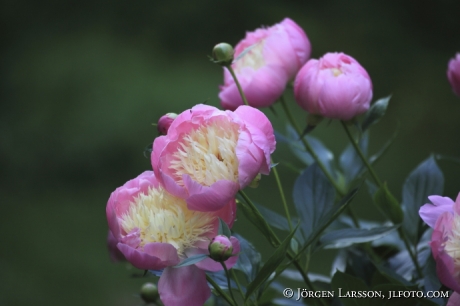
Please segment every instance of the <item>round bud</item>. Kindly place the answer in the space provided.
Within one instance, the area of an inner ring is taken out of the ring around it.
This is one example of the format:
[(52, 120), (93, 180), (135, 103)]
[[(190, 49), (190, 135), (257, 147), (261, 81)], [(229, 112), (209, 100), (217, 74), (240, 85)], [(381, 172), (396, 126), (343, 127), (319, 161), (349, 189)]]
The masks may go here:
[(152, 303), (156, 302), (159, 296), (158, 290), (156, 285), (152, 283), (148, 282), (149, 283), (145, 283), (141, 288), (141, 298), (147, 303)]
[(212, 51), (214, 62), (223, 66), (227, 66), (231, 64), (233, 60), (234, 54), (234, 50), (232, 46), (230, 44), (226, 43), (220, 43), (213, 47), (213, 53)]
[(233, 250), (233, 246), (229, 238), (224, 235), (219, 235), (212, 239), (212, 240), (208, 247), (210, 258), (218, 262), (223, 262), (230, 258), (232, 255)]

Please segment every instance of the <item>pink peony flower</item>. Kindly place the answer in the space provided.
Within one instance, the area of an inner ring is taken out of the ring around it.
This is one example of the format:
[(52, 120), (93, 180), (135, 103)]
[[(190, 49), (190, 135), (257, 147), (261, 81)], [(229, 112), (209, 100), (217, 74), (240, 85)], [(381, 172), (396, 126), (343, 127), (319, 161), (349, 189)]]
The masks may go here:
[[(291, 19), (287, 18), (280, 23), (268, 28), (260, 28), (253, 32), (246, 33), (246, 37), (235, 46), (235, 60), (232, 66), (245, 94), (249, 104), (254, 107), (267, 107), (273, 104), (282, 94), (288, 81), (293, 78), (310, 56), (311, 50), (311, 45), (304, 31)], [(224, 84), (220, 88), (219, 98), (224, 109), (234, 110), (243, 103), (236, 85), (229, 71), (224, 67)]]
[[(220, 210), (206, 213), (188, 210), (184, 200), (167, 193), (159, 184), (152, 171), (146, 171), (134, 179), (127, 182), (112, 193), (107, 204), (106, 211), (109, 227), (114, 237), (118, 242), (117, 247), (130, 263), (139, 269), (148, 270), (163, 270), (158, 285), (161, 300), (166, 306), (187, 305), (197, 306), (202, 305), (210, 296), (210, 288), (208, 287), (204, 270), (211, 271), (218, 271), (222, 269), (221, 265), (208, 258), (195, 264), (177, 268), (173, 267), (189, 256), (200, 254), (209, 254), (207, 249), (210, 241), (218, 233), (218, 216), (231, 227), (235, 217), (236, 203), (232, 200)], [(230, 268), (236, 263), (238, 256), (234, 256), (224, 263)], [(236, 254), (240, 251), (239, 241), (233, 237), (232, 244)]]
[(211, 106), (197, 105), (191, 109), (179, 114), (171, 126), (168, 135), (156, 138), (153, 144), (153, 151), (151, 156), (152, 166), (159, 181), (170, 194), (186, 199), (189, 210), (206, 211), (215, 211), (220, 209), (234, 197), (238, 190), (243, 188), (250, 184), (259, 173), (269, 174), (270, 168), (270, 154), (275, 150), (275, 141), (273, 128), (267, 117), (257, 109), (246, 106), (240, 106), (235, 112), (223, 111)]
[(457, 53), (455, 58), (454, 58), (450, 60), (448, 65), (447, 76), (452, 88), (456, 95), (460, 97), (460, 53)]
[(454, 203), (450, 198), (438, 196), (430, 196), (429, 199), (434, 204), (426, 204), (421, 207), (419, 211), (420, 216), (430, 227), (434, 228), (430, 243), (433, 256), (436, 262), (437, 273), (438, 277), (443, 284), (457, 292), (460, 292), (460, 193)]
[(366, 71), (354, 58), (342, 53), (328, 53), (318, 60), (314, 59), (309, 60), (302, 68), (295, 79), (294, 88), (295, 99), (300, 106), (311, 114), (334, 119), (349, 120), (356, 116), (365, 112), (369, 107), (373, 93), (371, 79)]
[(161, 135), (166, 135), (168, 131), (170, 126), (174, 120), (177, 116), (177, 114), (173, 113), (167, 113), (160, 118), (157, 125), (158, 131), (160, 134)]
[(460, 305), (460, 294), (456, 292), (453, 292), (453, 293), (450, 297), (448, 301), (446, 306), (456, 306)]

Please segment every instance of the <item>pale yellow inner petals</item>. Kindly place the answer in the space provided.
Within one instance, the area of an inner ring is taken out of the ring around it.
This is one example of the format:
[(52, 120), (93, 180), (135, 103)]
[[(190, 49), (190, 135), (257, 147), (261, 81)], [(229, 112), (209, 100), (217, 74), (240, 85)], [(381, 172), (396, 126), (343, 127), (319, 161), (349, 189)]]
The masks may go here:
[(456, 275), (460, 275), (460, 216), (455, 213), (454, 214), (454, 215), (451, 233), (448, 237), (447, 241), (445, 243), (445, 250), (448, 255), (453, 258), (456, 269)]
[(261, 39), (261, 40), (242, 51), (242, 54), (244, 51), (244, 55), (239, 58), (235, 61), (234, 70), (238, 73), (245, 67), (251, 67), (255, 70), (257, 70), (265, 65), (263, 54), (263, 50), (265, 43), (265, 39)]
[(336, 77), (342, 74), (342, 71), (340, 69), (336, 68), (332, 68), (331, 70), (334, 76)]
[(213, 221), (216, 219), (212, 214), (188, 210), (185, 201), (166, 192), (160, 187), (157, 189), (149, 189), (148, 194), (141, 194), (135, 198), (129, 209), (122, 217), (121, 227), (127, 233), (137, 228), (140, 230), (141, 248), (148, 243), (154, 242), (169, 243), (177, 249), (179, 257), (183, 255), (185, 249), (192, 247), (196, 242), (208, 240), (204, 235), (212, 230)]
[(180, 147), (173, 155), (173, 160), (171, 161), (170, 168), (174, 173), (177, 183), (183, 186), (182, 175), (187, 174), (195, 181), (205, 186), (209, 186), (220, 180), (228, 180), (236, 182), (238, 177), (238, 160), (236, 154), (236, 147), (238, 139), (238, 132), (239, 126), (224, 117), (222, 120), (215, 121), (211, 124), (202, 126), (184, 137), (180, 143)]

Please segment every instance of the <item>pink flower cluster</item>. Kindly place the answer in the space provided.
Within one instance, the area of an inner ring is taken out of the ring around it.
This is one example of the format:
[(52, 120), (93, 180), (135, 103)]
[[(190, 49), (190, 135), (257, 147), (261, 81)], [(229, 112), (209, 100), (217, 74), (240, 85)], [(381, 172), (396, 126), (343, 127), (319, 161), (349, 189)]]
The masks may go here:
[[(310, 59), (311, 45), (306, 33), (291, 19), (287, 18), (271, 27), (258, 29), (253, 32), (248, 32), (245, 38), (235, 46), (235, 59), (232, 66), (250, 105), (256, 107), (269, 107), (281, 97), (289, 81), (295, 78), (294, 89), (296, 101), (300, 106), (311, 114), (334, 119), (349, 120), (356, 116), (365, 112), (369, 107), (373, 92), (372, 82), (366, 70), (352, 57), (342, 53), (328, 53), (318, 60)], [(224, 83), (220, 88), (219, 96), (223, 108), (233, 110), (243, 103), (235, 83), (228, 69), (224, 68)]]
[[(111, 195), (105, 208), (110, 231), (108, 241), (111, 258), (115, 261), (126, 260), (139, 269), (148, 270), (163, 270), (158, 285), (160, 298), (166, 306), (187, 305), (202, 305), (209, 297), (211, 292), (206, 280), (205, 271), (219, 271), (223, 269), (220, 263), (215, 261), (209, 257), (192, 265), (174, 267), (189, 257), (202, 254), (209, 254), (209, 244), (218, 234), (219, 217), (231, 228), (236, 216), (235, 194), (250, 183), (260, 174), (270, 174), (270, 156), (276, 147), (273, 128), (267, 117), (258, 110), (244, 105), (233, 111), (221, 111), (214, 107), (203, 105), (197, 105), (173, 118), (165, 116), (160, 120), (161, 132), (166, 134), (155, 139), (151, 159), (154, 171), (147, 171), (116, 189)], [(230, 237), (224, 262), (228, 269), (236, 263), (240, 249), (238, 240), (234, 237)]]

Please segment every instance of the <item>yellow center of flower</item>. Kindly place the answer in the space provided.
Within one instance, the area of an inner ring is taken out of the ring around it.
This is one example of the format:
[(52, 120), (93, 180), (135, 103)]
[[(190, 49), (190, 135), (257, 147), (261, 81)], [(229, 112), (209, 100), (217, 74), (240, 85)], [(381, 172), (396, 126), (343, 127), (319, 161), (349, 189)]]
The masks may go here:
[(454, 214), (454, 215), (451, 232), (446, 242), (445, 243), (445, 250), (448, 255), (453, 258), (456, 269), (456, 275), (460, 275), (460, 216), (455, 213)]
[(177, 183), (183, 186), (182, 175), (187, 174), (195, 181), (205, 186), (209, 186), (220, 180), (228, 180), (236, 182), (238, 178), (238, 160), (236, 154), (236, 146), (238, 139), (238, 124), (231, 122), (225, 118), (223, 120), (215, 121), (211, 124), (202, 126), (184, 137), (180, 144), (180, 148), (173, 155), (173, 160), (171, 161), (170, 168), (174, 173)]
[[(248, 47), (240, 53), (237, 57), (238, 58), (235, 62), (234, 69), (238, 74), (244, 67), (251, 67), (255, 70), (257, 70), (265, 65), (263, 54), (263, 50), (265, 43), (265, 39), (261, 39), (256, 43)], [(242, 56), (239, 59), (238, 56)]]
[(137, 228), (140, 230), (140, 238), (141, 242), (139, 246), (141, 248), (148, 243), (154, 242), (169, 243), (177, 249), (179, 257), (183, 255), (185, 249), (193, 246), (196, 242), (208, 240), (204, 235), (212, 230), (213, 221), (216, 219), (212, 214), (188, 210), (185, 201), (168, 193), (160, 187), (157, 189), (150, 188), (147, 194), (140, 193), (131, 204), (128, 211), (122, 216), (121, 226), (124, 231), (128, 233)]
[(342, 71), (340, 69), (336, 68), (332, 68), (331, 70), (334, 76), (336, 77), (342, 74)]

